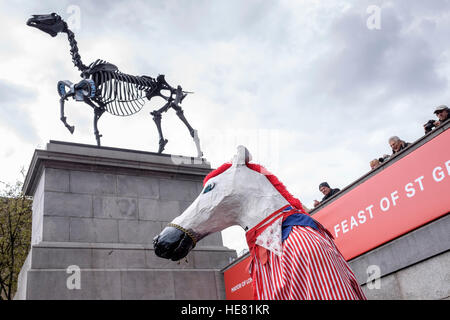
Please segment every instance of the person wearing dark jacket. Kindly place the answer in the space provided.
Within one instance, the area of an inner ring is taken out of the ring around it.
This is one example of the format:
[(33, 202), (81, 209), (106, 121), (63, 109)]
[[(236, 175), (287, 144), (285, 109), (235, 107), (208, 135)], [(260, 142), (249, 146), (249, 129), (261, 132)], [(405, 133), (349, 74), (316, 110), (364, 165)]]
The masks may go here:
[(388, 141), (392, 149), (392, 155), (399, 153), (402, 150), (409, 146), (411, 143), (406, 142), (402, 140), (398, 137), (396, 136), (392, 136)]
[(435, 128), (439, 127), (441, 125), (449, 119), (450, 119), (450, 109), (445, 105), (440, 105), (435, 109), (434, 114), (437, 116), (438, 120), (429, 120), (425, 125), (424, 123), (425, 134), (429, 133), (430, 132)]
[(336, 188), (334, 188), (332, 189), (327, 182), (323, 182), (319, 185), (319, 189), (324, 195), (324, 196), (320, 202), (316, 200), (314, 200), (314, 207), (316, 207), (321, 203), (326, 200), (330, 198), (339, 192), (340, 192), (340, 189)]

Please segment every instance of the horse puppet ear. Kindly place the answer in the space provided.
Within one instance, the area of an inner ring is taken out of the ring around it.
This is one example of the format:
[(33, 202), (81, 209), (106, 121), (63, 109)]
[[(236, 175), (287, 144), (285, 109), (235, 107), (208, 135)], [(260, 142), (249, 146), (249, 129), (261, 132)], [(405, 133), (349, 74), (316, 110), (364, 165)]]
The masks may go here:
[(233, 157), (232, 164), (233, 166), (244, 165), (248, 162), (252, 160), (251, 154), (245, 146), (239, 145), (237, 148), (237, 154)]

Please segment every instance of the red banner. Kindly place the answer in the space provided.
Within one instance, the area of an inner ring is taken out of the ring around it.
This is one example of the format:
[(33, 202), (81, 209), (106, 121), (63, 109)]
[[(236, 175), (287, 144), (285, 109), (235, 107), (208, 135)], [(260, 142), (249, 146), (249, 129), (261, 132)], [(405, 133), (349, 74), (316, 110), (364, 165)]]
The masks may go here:
[(349, 260), (433, 220), (449, 212), (450, 204), (450, 129), (441, 134), (386, 168), (319, 211), (314, 217), (325, 226), (334, 235), (336, 244), (345, 258)]
[(226, 297), (227, 300), (253, 300), (252, 279), (248, 271), (247, 267), (250, 261), (250, 257), (248, 257), (241, 261), (224, 272), (224, 277)]

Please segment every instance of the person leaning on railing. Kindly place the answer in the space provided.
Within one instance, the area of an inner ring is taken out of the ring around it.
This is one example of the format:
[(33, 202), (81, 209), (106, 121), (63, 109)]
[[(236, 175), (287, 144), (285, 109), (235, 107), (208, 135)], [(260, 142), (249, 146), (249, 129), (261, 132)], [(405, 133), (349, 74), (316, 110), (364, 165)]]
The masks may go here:
[(377, 168), (381, 165), (381, 161), (380, 163), (379, 159), (374, 159), (370, 161), (370, 166), (372, 170), (376, 169)]
[(425, 134), (426, 134), (432, 131), (433, 129), (438, 127), (449, 119), (450, 119), (450, 109), (445, 105), (440, 105), (435, 109), (434, 113), (437, 116), (438, 120), (429, 120), (426, 124), (422, 125), (424, 126)]
[(314, 207), (316, 207), (322, 202), (328, 199), (340, 191), (340, 189), (336, 188), (332, 189), (327, 182), (323, 182), (319, 185), (319, 189), (324, 195), (324, 196), (320, 202), (318, 200), (314, 200)]
[(375, 159), (371, 160), (370, 163), (371, 170), (373, 170), (379, 167), (383, 163), (388, 160), (390, 156), (386, 154), (384, 154), (383, 157), (382, 157)]
[(392, 149), (392, 155), (393, 155), (399, 152), (409, 146), (411, 143), (406, 142), (402, 140), (397, 136), (392, 136), (388, 141)]

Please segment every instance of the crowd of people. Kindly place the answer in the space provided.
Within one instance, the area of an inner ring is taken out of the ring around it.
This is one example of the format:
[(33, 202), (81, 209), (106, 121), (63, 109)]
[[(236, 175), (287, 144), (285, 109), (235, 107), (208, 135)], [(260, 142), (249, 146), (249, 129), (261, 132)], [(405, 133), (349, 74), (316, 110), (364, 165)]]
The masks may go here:
[[(382, 157), (376, 158), (370, 161), (371, 171), (377, 168), (392, 157), (400, 152), (407, 147), (412, 144), (404, 141), (397, 136), (393, 136), (388, 139), (388, 142), (392, 150), (392, 155), (384, 154)], [(450, 109), (445, 105), (441, 105), (434, 109), (434, 114), (436, 115), (437, 119), (430, 120), (423, 125), (425, 133), (425, 135), (439, 127), (450, 119)], [(327, 182), (322, 182), (319, 186), (320, 192), (324, 195), (321, 201), (314, 200), (314, 207), (316, 207), (339, 192), (341, 190), (338, 188), (331, 188)]]
[[(392, 150), (392, 155), (384, 154), (382, 157), (371, 160), (370, 163), (371, 170), (378, 168), (383, 163), (389, 159), (392, 156), (398, 153), (409, 146), (411, 143), (403, 141), (398, 136), (392, 136), (388, 141), (390, 146)], [(450, 109), (445, 105), (441, 105), (434, 109), (434, 113), (438, 119), (433, 119), (429, 121), (423, 125), (425, 134), (427, 134), (440, 126), (450, 118)]]

